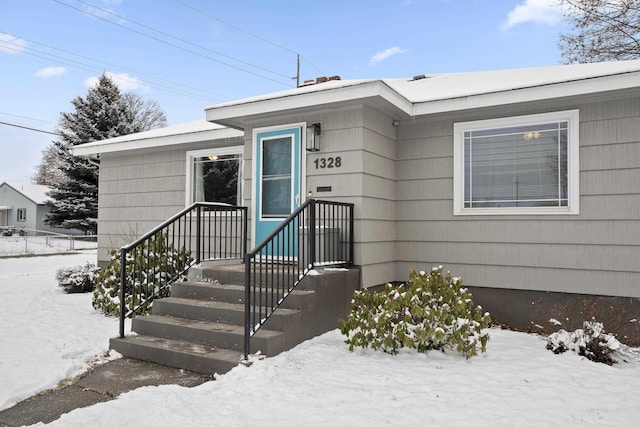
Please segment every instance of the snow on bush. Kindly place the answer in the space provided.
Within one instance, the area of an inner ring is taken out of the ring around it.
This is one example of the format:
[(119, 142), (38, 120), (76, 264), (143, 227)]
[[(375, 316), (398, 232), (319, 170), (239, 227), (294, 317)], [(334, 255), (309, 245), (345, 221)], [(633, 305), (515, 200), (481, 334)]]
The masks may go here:
[(461, 279), (453, 277), (449, 272), (443, 275), (442, 266), (432, 268), (430, 273), (411, 271), (408, 283), (395, 287), (388, 283), (383, 291), (376, 293), (366, 291), (355, 291), (351, 312), (347, 319), (340, 322), (340, 329), (351, 351), (356, 347), (379, 349), (391, 354), (397, 354), (400, 348), (411, 348), (419, 351), (455, 349), (468, 359), (477, 354), (478, 350), (485, 351), (489, 336), (485, 329), (491, 321), (489, 313), (483, 313), (480, 306), (473, 308), (472, 294), (465, 288), (461, 288)]
[[(127, 255), (126, 266), (126, 285), (127, 291), (125, 296), (126, 314), (150, 314), (153, 300), (170, 296), (172, 282), (184, 280), (182, 274), (193, 260), (189, 252), (184, 249), (178, 250), (166, 244), (166, 235), (159, 234), (149, 243), (145, 243)], [(120, 252), (113, 251), (108, 265), (100, 271), (96, 279), (96, 287), (93, 293), (92, 304), (95, 310), (100, 310), (105, 314), (118, 316), (120, 312), (120, 281), (121, 267)], [(135, 280), (132, 274), (135, 269)]]
[(583, 329), (577, 329), (571, 333), (562, 329), (548, 336), (546, 348), (557, 354), (568, 351), (572, 351), (593, 361), (609, 364), (616, 363), (611, 356), (620, 349), (621, 345), (619, 341), (612, 335), (605, 332), (603, 324), (592, 319), (583, 323)]
[(95, 287), (95, 279), (97, 276), (99, 269), (95, 264), (87, 262), (84, 266), (76, 266), (57, 269), (56, 278), (60, 287), (61, 287), (68, 293), (76, 293), (91, 292)]

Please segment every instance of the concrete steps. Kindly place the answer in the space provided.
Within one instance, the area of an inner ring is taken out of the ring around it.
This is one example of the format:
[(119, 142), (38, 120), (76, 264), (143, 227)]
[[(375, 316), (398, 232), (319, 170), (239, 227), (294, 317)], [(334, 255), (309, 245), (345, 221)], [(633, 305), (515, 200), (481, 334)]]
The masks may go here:
[(242, 356), (241, 352), (196, 344), (180, 340), (141, 335), (124, 338), (115, 338), (110, 341), (111, 348), (130, 358), (148, 361), (164, 365), (212, 375), (219, 373), (226, 373), (238, 364)]
[[(115, 338), (110, 341), (110, 347), (128, 357), (211, 375), (224, 373), (238, 365), (242, 358), (244, 345), (244, 286), (241, 282), (244, 277), (243, 266), (226, 265), (198, 269), (191, 280), (172, 285), (172, 296), (154, 301), (152, 315), (135, 317), (132, 322), (132, 335), (122, 338)], [(289, 349), (305, 340), (337, 327), (338, 319), (345, 317), (349, 313), (351, 297), (359, 282), (359, 269), (308, 276), (285, 300), (251, 339), (251, 352), (272, 356)], [(255, 300), (270, 303), (272, 298), (267, 292), (256, 292)]]

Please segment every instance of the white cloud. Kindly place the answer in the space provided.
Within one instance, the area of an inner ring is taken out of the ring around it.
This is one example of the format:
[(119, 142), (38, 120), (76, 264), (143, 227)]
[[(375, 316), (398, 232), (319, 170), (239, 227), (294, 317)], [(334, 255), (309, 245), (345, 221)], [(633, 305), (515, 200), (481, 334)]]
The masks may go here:
[(392, 47), (387, 49), (372, 56), (369, 62), (370, 67), (377, 64), (377, 63), (381, 62), (394, 55), (403, 53), (408, 50), (397, 47)]
[(0, 33), (0, 51), (12, 54), (19, 53), (25, 50), (27, 42), (24, 40), (16, 37), (6, 33)]
[[(106, 72), (105, 74), (115, 83), (122, 92), (128, 92), (138, 90), (142, 90), (144, 91), (149, 90), (149, 87), (140, 80), (125, 73), (118, 73)], [(85, 86), (90, 88), (95, 86), (97, 84), (99, 77), (90, 77), (84, 81)]]
[(66, 68), (64, 67), (56, 67), (50, 66), (52, 67), (47, 67), (39, 70), (33, 75), (36, 77), (45, 78), (45, 79), (50, 77), (64, 74), (66, 72)]
[(503, 25), (503, 29), (509, 29), (519, 24), (530, 22), (540, 24), (544, 24), (552, 26), (562, 21), (563, 12), (558, 4), (557, 0), (524, 0), (524, 2), (519, 4), (512, 10), (509, 13), (506, 21)]

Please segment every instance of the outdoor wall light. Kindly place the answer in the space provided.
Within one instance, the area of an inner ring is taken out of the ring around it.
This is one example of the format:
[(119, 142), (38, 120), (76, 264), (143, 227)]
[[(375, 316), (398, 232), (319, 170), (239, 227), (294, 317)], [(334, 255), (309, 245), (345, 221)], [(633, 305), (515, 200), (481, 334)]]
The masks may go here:
[(321, 123), (315, 123), (307, 126), (306, 150), (309, 151), (315, 152), (319, 151), (320, 143), (321, 127)]

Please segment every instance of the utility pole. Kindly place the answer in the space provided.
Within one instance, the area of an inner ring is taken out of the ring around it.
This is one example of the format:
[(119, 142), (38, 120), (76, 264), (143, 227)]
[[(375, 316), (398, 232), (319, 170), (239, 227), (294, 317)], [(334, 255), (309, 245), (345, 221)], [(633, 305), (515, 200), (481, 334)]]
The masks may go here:
[(297, 69), (296, 76), (291, 79), (296, 79), (296, 87), (299, 87), (300, 85), (300, 54), (297, 54)]

